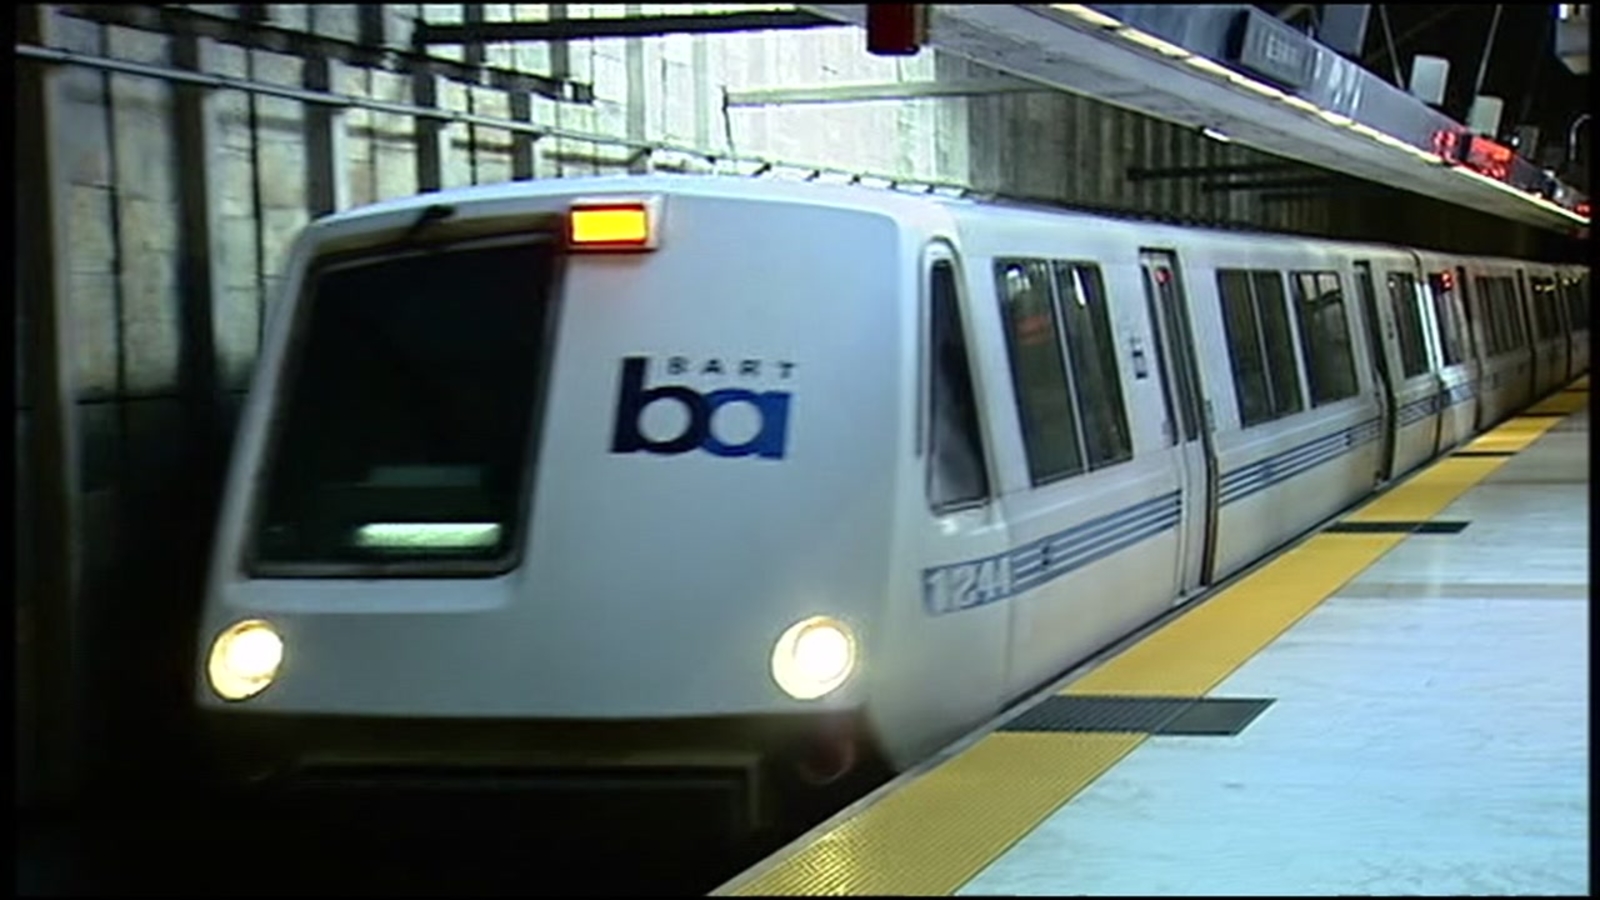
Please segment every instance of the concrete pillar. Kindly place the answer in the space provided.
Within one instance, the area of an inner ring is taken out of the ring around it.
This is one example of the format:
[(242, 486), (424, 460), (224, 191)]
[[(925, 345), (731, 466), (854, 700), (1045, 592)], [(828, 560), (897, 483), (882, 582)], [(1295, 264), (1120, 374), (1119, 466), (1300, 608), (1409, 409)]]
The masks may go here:
[[(307, 104), (305, 119), (307, 170), (306, 196), (311, 217), (315, 218), (351, 207), (351, 195), (348, 162), (350, 158), (346, 110), (321, 104)], [(303, 74), (304, 84), (308, 89), (320, 91), (335, 91), (342, 80), (342, 63), (322, 57), (311, 57), (306, 60)]]
[[(32, 559), (19, 560), (22, 668), (18, 673), (31, 700), (32, 721), (20, 722), (25, 737), (19, 758), (21, 800), (26, 806), (64, 804), (75, 799), (83, 777), (86, 683), (81, 657), (83, 634), (80, 583), (79, 443), (75, 415), (73, 373), (73, 333), (69, 302), (66, 251), (71, 245), (66, 223), (68, 192), (61, 168), (64, 158), (58, 118), (60, 69), (40, 63), (18, 64), (18, 121), (30, 124), (18, 132), (18, 236), (27, 250), (18, 254), (20, 302), (27, 306), (27, 353), (31, 408), (25, 449), (30, 477)], [(22, 6), (17, 19), (21, 42), (56, 47), (54, 9), (45, 5)]]

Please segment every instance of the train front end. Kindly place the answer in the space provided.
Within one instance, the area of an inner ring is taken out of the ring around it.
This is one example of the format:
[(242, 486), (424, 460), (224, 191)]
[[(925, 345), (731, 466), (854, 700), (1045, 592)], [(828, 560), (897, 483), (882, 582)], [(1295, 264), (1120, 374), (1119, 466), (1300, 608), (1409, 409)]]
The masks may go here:
[(311, 226), (299, 241), (235, 445), (196, 659), (198, 701), (225, 759), (249, 775), (327, 780), (506, 773), (624, 783), (688, 774), (753, 783), (778, 758), (826, 775), (858, 746), (878, 606), (885, 597), (901, 372), (900, 233), (891, 218), (847, 208), (747, 200), (731, 192), (675, 190), (670, 179), (614, 179), (466, 190), (339, 215)]

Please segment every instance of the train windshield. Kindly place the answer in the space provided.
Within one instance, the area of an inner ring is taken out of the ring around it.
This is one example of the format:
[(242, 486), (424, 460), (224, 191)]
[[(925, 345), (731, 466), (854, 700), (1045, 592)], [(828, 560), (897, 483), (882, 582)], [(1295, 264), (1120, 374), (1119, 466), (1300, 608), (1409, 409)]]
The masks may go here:
[(257, 500), (253, 561), (258, 574), (331, 574), (499, 572), (514, 564), (537, 400), (547, 352), (544, 333), (553, 285), (554, 252), (548, 241), (524, 236), (399, 254), (391, 253), (319, 266), (308, 272), (306, 294), (297, 316)]

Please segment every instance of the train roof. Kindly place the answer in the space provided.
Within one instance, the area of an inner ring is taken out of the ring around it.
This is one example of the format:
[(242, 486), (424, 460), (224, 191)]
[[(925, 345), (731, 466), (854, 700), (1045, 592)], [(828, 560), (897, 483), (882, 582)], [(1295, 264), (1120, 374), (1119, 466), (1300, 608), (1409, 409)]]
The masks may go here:
[(441, 204), (463, 204), (600, 193), (659, 193), (673, 195), (762, 200), (896, 214), (924, 213), (941, 198), (882, 188), (730, 175), (652, 174), (554, 178), (457, 188), (389, 200), (336, 213), (318, 221), (331, 223), (341, 222)]
[[(601, 193), (650, 193), (805, 204), (916, 219), (941, 210), (966, 227), (1003, 222), (1018, 223), (1029, 220), (1057, 225), (1074, 219), (1104, 227), (1138, 230), (1144, 240), (1204, 237), (1221, 242), (1264, 241), (1292, 243), (1314, 243), (1326, 248), (1363, 249), (1369, 252), (1408, 252), (1408, 247), (1377, 242), (1344, 240), (1308, 235), (1169, 222), (1129, 213), (1079, 208), (1042, 201), (976, 195), (959, 197), (874, 186), (730, 175), (665, 174), (657, 173), (542, 179), (457, 188), (392, 199), (328, 215), (318, 220), (318, 224), (339, 224), (441, 204), (466, 204)], [(1449, 257), (1463, 255), (1423, 250), (1432, 255)], [(1497, 259), (1513, 264), (1523, 261), (1497, 255)]]

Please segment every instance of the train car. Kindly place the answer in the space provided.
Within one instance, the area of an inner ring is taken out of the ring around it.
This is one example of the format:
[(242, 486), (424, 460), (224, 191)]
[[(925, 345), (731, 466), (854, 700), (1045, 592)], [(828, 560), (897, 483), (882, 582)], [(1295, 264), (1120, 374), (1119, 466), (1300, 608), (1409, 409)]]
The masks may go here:
[[(228, 758), (257, 773), (332, 779), (495, 768), (646, 778), (689, 770), (720, 775), (747, 794), (833, 782), (872, 763), (903, 770), (1105, 646), (1204, 591), (1532, 398), (1530, 355), (1479, 354), (1469, 325), (1505, 317), (1498, 299), (1465, 295), (1468, 274), (1499, 280), (1515, 266), (1398, 248), (1187, 228), (877, 189), (714, 177), (644, 176), (517, 183), (441, 192), (340, 213), (310, 224), (297, 241), (235, 444), (204, 607), (196, 696)], [(1503, 383), (1475, 395), (1483, 374)]]

